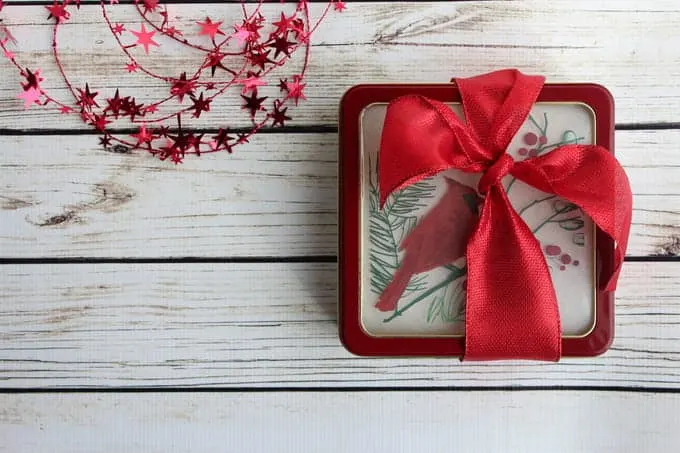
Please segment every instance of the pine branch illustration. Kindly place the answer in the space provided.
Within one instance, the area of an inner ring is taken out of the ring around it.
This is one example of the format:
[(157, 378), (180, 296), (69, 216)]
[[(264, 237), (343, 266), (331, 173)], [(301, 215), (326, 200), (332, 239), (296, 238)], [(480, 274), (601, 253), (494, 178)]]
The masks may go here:
[[(383, 209), (379, 208), (379, 191), (371, 182), (369, 199), (370, 205), (369, 231), (371, 246), (370, 260), (371, 276), (371, 290), (377, 294), (381, 294), (389, 283), (400, 264), (399, 246), (401, 242), (417, 223), (417, 217), (415, 211), (425, 206), (428, 199), (433, 198), (436, 187), (432, 182), (422, 181), (408, 187), (389, 197)], [(406, 290), (408, 292), (418, 291), (424, 289), (424, 277), (415, 277), (409, 284)]]

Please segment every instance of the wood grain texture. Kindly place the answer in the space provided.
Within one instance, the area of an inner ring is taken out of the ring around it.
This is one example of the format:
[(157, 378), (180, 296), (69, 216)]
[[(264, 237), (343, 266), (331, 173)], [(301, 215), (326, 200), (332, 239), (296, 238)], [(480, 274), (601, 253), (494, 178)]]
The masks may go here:
[(145, 394), (7, 395), (0, 402), (0, 453), (33, 453), (43, 451), (54, 453), (174, 453), (229, 451), (295, 453), (302, 451), (398, 453), (420, 451), (443, 451), (445, 446), (459, 446), (466, 451), (492, 451), (535, 453), (645, 453), (675, 451), (680, 441), (680, 434), (676, 428), (680, 422), (680, 395), (607, 393), (603, 392), (522, 392), (516, 393), (480, 392), (393, 392), (389, 393), (317, 393), (237, 394), (212, 393), (198, 394)]
[[(180, 167), (154, 159), (140, 151), (132, 154), (115, 154), (99, 149), (96, 136), (0, 136), (0, 148), (4, 151), (0, 160), (0, 257), (10, 258), (43, 257), (205, 257), (333, 255), (337, 253), (337, 139), (335, 134), (261, 134), (233, 155), (222, 154), (188, 158)], [(680, 255), (680, 197), (677, 181), (679, 130), (617, 131), (617, 155), (628, 172), (635, 196), (633, 224), (629, 256)]]
[(612, 349), (599, 359), (565, 359), (559, 364), (512, 362), (469, 363), (440, 359), (354, 358), (339, 343), (336, 324), (337, 266), (330, 264), (162, 264), (107, 264), (3, 265), (0, 270), (0, 388), (27, 388), (216, 386), (221, 387), (314, 387), (365, 386), (380, 388), (395, 386), (595, 386), (660, 387), (680, 390), (680, 263), (626, 263), (617, 294), (616, 337)]
[[(680, 90), (676, 82), (680, 74), (680, 46), (660, 44), (674, 42), (680, 10), (675, 0), (658, 0), (648, 6), (632, 0), (575, 0), (567, 2), (528, 1), (353, 3), (343, 14), (332, 14), (315, 35), (306, 93), (309, 101), (290, 111), (297, 125), (336, 124), (338, 100), (345, 90), (356, 83), (373, 82), (446, 82), (453, 76), (471, 76), (497, 68), (516, 67), (526, 72), (545, 74), (551, 82), (598, 82), (610, 88), (617, 101), (617, 122), (622, 123), (679, 122)], [(86, 82), (103, 97), (112, 95), (117, 87), (143, 102), (164, 97), (170, 89), (164, 84), (126, 73), (124, 66), (127, 62), (104, 26), (98, 6), (90, 5), (73, 14), (60, 39), (63, 63), (75, 84), (80, 87)], [(20, 42), (18, 57), (24, 66), (41, 67), (47, 77), (43, 85), (61, 99), (69, 99), (50, 55), (50, 25), (41, 6), (14, 6), (2, 11), (9, 24), (21, 24), (13, 29)], [(26, 113), (17, 98), (19, 77), (8, 64), (1, 63), (0, 71), (0, 125), (10, 129), (61, 128), (85, 128), (76, 117), (62, 117), (44, 109), (32, 108)], [(194, 22), (209, 15), (215, 18), (237, 18), (241, 6), (233, 5), (170, 5), (169, 11), (179, 27), (191, 34), (196, 28)], [(167, 41), (146, 60), (156, 72), (177, 77), (183, 69), (191, 68), (199, 57)], [(191, 123), (200, 127), (239, 126), (245, 119), (235, 93), (213, 104), (211, 114)], [(140, 20), (131, 5), (112, 9), (113, 20), (136, 30)], [(299, 70), (299, 58), (278, 75), (288, 77)], [(279, 5), (268, 5), (264, 12), (270, 16), (280, 9)], [(324, 5), (312, 4), (313, 14), (317, 17)], [(271, 87), (263, 93), (274, 94), (278, 89)]]

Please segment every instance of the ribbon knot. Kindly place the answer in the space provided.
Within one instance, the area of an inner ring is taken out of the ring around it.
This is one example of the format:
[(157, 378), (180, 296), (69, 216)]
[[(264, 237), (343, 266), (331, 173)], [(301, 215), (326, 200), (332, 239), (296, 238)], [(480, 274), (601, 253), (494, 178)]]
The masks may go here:
[(478, 184), (478, 190), (481, 195), (486, 195), (490, 187), (499, 183), (507, 175), (508, 175), (514, 166), (515, 162), (513, 158), (508, 153), (503, 153), (486, 171), (483, 175)]
[[(467, 261), (467, 285), (465, 315), (465, 360), (518, 359), (558, 360), (561, 354), (561, 327), (556, 293), (541, 245), (530, 228), (514, 209), (500, 183), (501, 179), (510, 173), (519, 180), (543, 192), (554, 194), (578, 206), (616, 245), (613, 270), (601, 276), (606, 292), (614, 290), (625, 252), (631, 223), (632, 195), (625, 172), (610, 152), (601, 146), (572, 144), (561, 146), (545, 154), (516, 162), (504, 151), (523, 124), (543, 87), (544, 77), (525, 75), (516, 70), (505, 70), (467, 79), (455, 79), (461, 96), (465, 119), (465, 123), (443, 102), (417, 95), (404, 96), (394, 100), (388, 105), (381, 141), (379, 161), (380, 206), (392, 192), (451, 168), (470, 173), (483, 173), (477, 189), (486, 197), (478, 216), (460, 216), (455, 210), (455, 203), (445, 203), (449, 210), (437, 211), (438, 225), (432, 221), (434, 208), (425, 215), (402, 242), (402, 247), (427, 240), (430, 247), (419, 247), (417, 257), (420, 264), (453, 263), (464, 251)], [(448, 225), (440, 219), (454, 220), (461, 234), (456, 235), (456, 241), (441, 242)], [(468, 192), (453, 190), (451, 197), (463, 203)], [(405, 277), (393, 295), (399, 299), (409, 280)]]

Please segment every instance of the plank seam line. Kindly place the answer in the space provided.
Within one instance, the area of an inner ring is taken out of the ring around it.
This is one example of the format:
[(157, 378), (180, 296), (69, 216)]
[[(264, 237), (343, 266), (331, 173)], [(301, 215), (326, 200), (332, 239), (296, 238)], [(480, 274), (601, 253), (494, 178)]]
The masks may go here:
[(144, 393), (148, 394), (153, 393), (286, 393), (343, 393), (347, 392), (356, 393), (409, 392), (483, 392), (487, 393), (496, 392), (546, 392), (550, 391), (577, 392), (646, 393), (680, 394), (680, 388), (652, 387), (600, 386), (575, 386), (500, 386), (496, 387), (482, 386), (456, 387), (445, 386), (439, 387), (435, 386), (419, 387), (410, 386), (378, 387), (273, 387), (124, 387), (117, 388), (113, 387), (48, 388), (0, 388), (0, 394), (54, 394), (61, 393), (65, 394), (110, 393)]
[[(85, 257), (59, 258), (0, 258), (0, 265), (39, 264), (146, 264), (173, 263), (215, 263), (254, 264), (277, 263), (338, 263), (338, 257), (334, 255), (310, 255), (308, 256), (283, 256), (279, 257), (273, 256), (231, 257), (197, 257), (139, 258), (107, 258)], [(680, 262), (680, 256), (665, 256), (628, 256), (623, 259), (627, 262)]]

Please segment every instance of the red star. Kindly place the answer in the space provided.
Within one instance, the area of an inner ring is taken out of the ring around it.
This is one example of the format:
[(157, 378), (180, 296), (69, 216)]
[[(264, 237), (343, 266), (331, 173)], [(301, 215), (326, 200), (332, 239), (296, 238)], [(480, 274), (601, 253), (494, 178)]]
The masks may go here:
[(122, 35), (125, 30), (125, 27), (123, 26), (124, 25), (119, 23), (112, 27), (112, 31), (119, 36)]
[(286, 88), (288, 92), (287, 98), (293, 98), (295, 102), (296, 106), (297, 106), (300, 99), (305, 100), (307, 99), (303, 92), (306, 85), (299, 83), (302, 81), (302, 77), (299, 75), (295, 75), (292, 82), (286, 84)]
[(67, 106), (63, 105), (65, 106), (61, 106), (59, 110), (61, 114), (69, 114), (73, 112), (73, 110), (71, 107)]
[(103, 132), (106, 130), (106, 125), (112, 122), (107, 120), (105, 115), (101, 115), (101, 116), (94, 114), (91, 123), (98, 131)]
[(281, 103), (276, 102), (274, 106), (274, 112), (269, 115), (273, 119), (272, 126), (275, 127), (279, 124), (282, 128), (285, 125), (284, 122), (293, 118), (287, 116), (286, 113), (288, 108), (281, 108)]
[(131, 30), (131, 33), (137, 37), (136, 45), (143, 45), (146, 54), (150, 53), (149, 52), (149, 46), (159, 47), (159, 44), (153, 40), (153, 36), (155, 35), (156, 31), (147, 31), (144, 24), (142, 22), (140, 31), (135, 31)]
[(121, 107), (124, 116), (130, 116), (130, 121), (134, 122), (137, 115), (138, 116), (144, 116), (145, 112), (143, 108), (143, 104), (136, 104), (135, 98), (129, 99), (131, 98), (127, 97), (123, 100)]
[(244, 27), (238, 26), (240, 27), (235, 27), (235, 32), (233, 35), (239, 42), (240, 46), (241, 45), (246, 42), (251, 40), (251, 32), (249, 31)]
[(151, 142), (159, 136), (154, 135), (152, 131), (147, 130), (145, 125), (142, 123), (137, 134), (130, 135), (138, 140), (136, 146), (138, 147), (142, 144), (148, 144), (151, 148)]
[(226, 55), (216, 50), (212, 50), (208, 55), (206, 61), (203, 66), (203, 68), (211, 67), (211, 75), (214, 76), (215, 72), (218, 67), (227, 70), (227, 69), (222, 63), (222, 61), (225, 56)]
[(186, 73), (187, 72), (183, 72), (178, 80), (175, 81), (172, 86), (170, 92), (173, 96), (177, 96), (181, 104), (185, 95), (193, 96), (194, 92), (196, 88), (196, 79), (187, 80)]
[(300, 37), (305, 35), (305, 24), (303, 20), (301, 19), (295, 19), (291, 27), (291, 29), (294, 33), (295, 37), (299, 39)]
[(28, 90), (22, 91), (18, 98), (23, 99), (24, 101), (24, 108), (27, 109), (34, 103), (39, 105), (40, 101), (39, 97), (41, 93), (40, 91), (34, 88), (29, 88)]
[(66, 9), (65, 4), (58, 4), (57, 0), (54, 0), (53, 6), (48, 6), (44, 7), (50, 12), (48, 19), (55, 18), (57, 23), (62, 23), (69, 19), (70, 15)]
[(127, 68), (128, 73), (136, 72), (139, 66), (138, 66), (136, 62), (131, 62), (126, 65), (126, 70)]
[(338, 0), (336, 0), (334, 4), (334, 7), (335, 11), (342, 12), (346, 9), (346, 5), (345, 5), (344, 1)]
[(242, 94), (246, 94), (250, 91), (257, 90), (257, 87), (266, 85), (266, 82), (263, 80), (256, 74), (250, 71), (247, 74), (248, 78), (238, 81), (238, 82), (243, 84)]
[(193, 106), (190, 108), (194, 110), (193, 118), (200, 118), (201, 113), (204, 111), (210, 111), (210, 105), (211, 101), (210, 99), (204, 100), (202, 92), (198, 99), (193, 99)]
[(77, 103), (81, 106), (81, 112), (87, 111), (91, 111), (93, 106), (99, 107), (94, 98), (98, 95), (98, 92), (91, 93), (89, 89), (89, 85), (87, 83), (84, 91), (79, 88), (77, 89), (79, 93), (78, 99)]
[(119, 90), (117, 89), (113, 98), (107, 98), (107, 106), (103, 112), (108, 112), (110, 111), (117, 120), (119, 116), (120, 110), (125, 102), (129, 102), (129, 97), (124, 98), (120, 98), (119, 94)]
[(143, 0), (143, 2), (145, 10), (145, 14), (150, 12), (151, 11), (155, 11), (158, 6), (159, 2), (159, 0)]
[(203, 134), (197, 136), (192, 133), (188, 133), (188, 142), (189, 148), (194, 148), (196, 155), (200, 156), (201, 152), (200, 151), (200, 147), (202, 142)]
[(44, 79), (40, 75), (41, 70), (39, 69), (35, 71), (35, 73), (31, 72), (27, 67), (22, 73), (22, 74), (26, 80), (26, 83), (20, 83), (24, 90), (28, 90), (30, 88), (34, 88), (38, 90), (41, 90), (40, 84)]
[(263, 71), (266, 64), (273, 64), (274, 62), (267, 57), (271, 51), (267, 50), (269, 51), (264, 52), (260, 51), (261, 52), (252, 52), (248, 57), (252, 66), (259, 66)]
[(291, 47), (296, 43), (288, 41), (286, 37), (276, 37), (273, 43), (268, 45), (276, 50), (274, 58), (278, 58), (279, 53), (283, 53), (290, 58)]
[(240, 96), (247, 102), (242, 107), (242, 109), (249, 109), (251, 117), (255, 116), (256, 112), (263, 109), (262, 104), (268, 97), (257, 98), (257, 90), (253, 90), (250, 97), (242, 95)]
[(230, 153), (232, 153), (233, 144), (228, 143), (234, 138), (230, 136), (228, 129), (220, 128), (218, 131), (217, 135), (213, 137), (213, 141), (209, 144), (214, 151), (222, 147)]
[(205, 35), (209, 36), (213, 41), (217, 35), (225, 35), (225, 33), (219, 29), (223, 21), (216, 22), (212, 22), (212, 20), (207, 16), (204, 22), (196, 22), (201, 28), (199, 35)]
[(150, 105), (144, 108), (144, 114), (150, 114), (155, 113), (158, 111), (158, 107), (157, 104), (150, 104)]
[(99, 138), (99, 144), (103, 146), (105, 149), (109, 146), (111, 145), (111, 141), (112, 137), (108, 134), (103, 135), (105, 136)]
[(271, 23), (276, 27), (275, 34), (280, 34), (285, 36), (290, 28), (292, 28), (293, 21), (295, 18), (295, 14), (290, 17), (286, 17), (282, 11), (281, 13), (281, 19), (277, 22)]
[(166, 34), (171, 37), (182, 36), (183, 34), (182, 32), (175, 27), (173, 26), (165, 28), (165, 32)]

